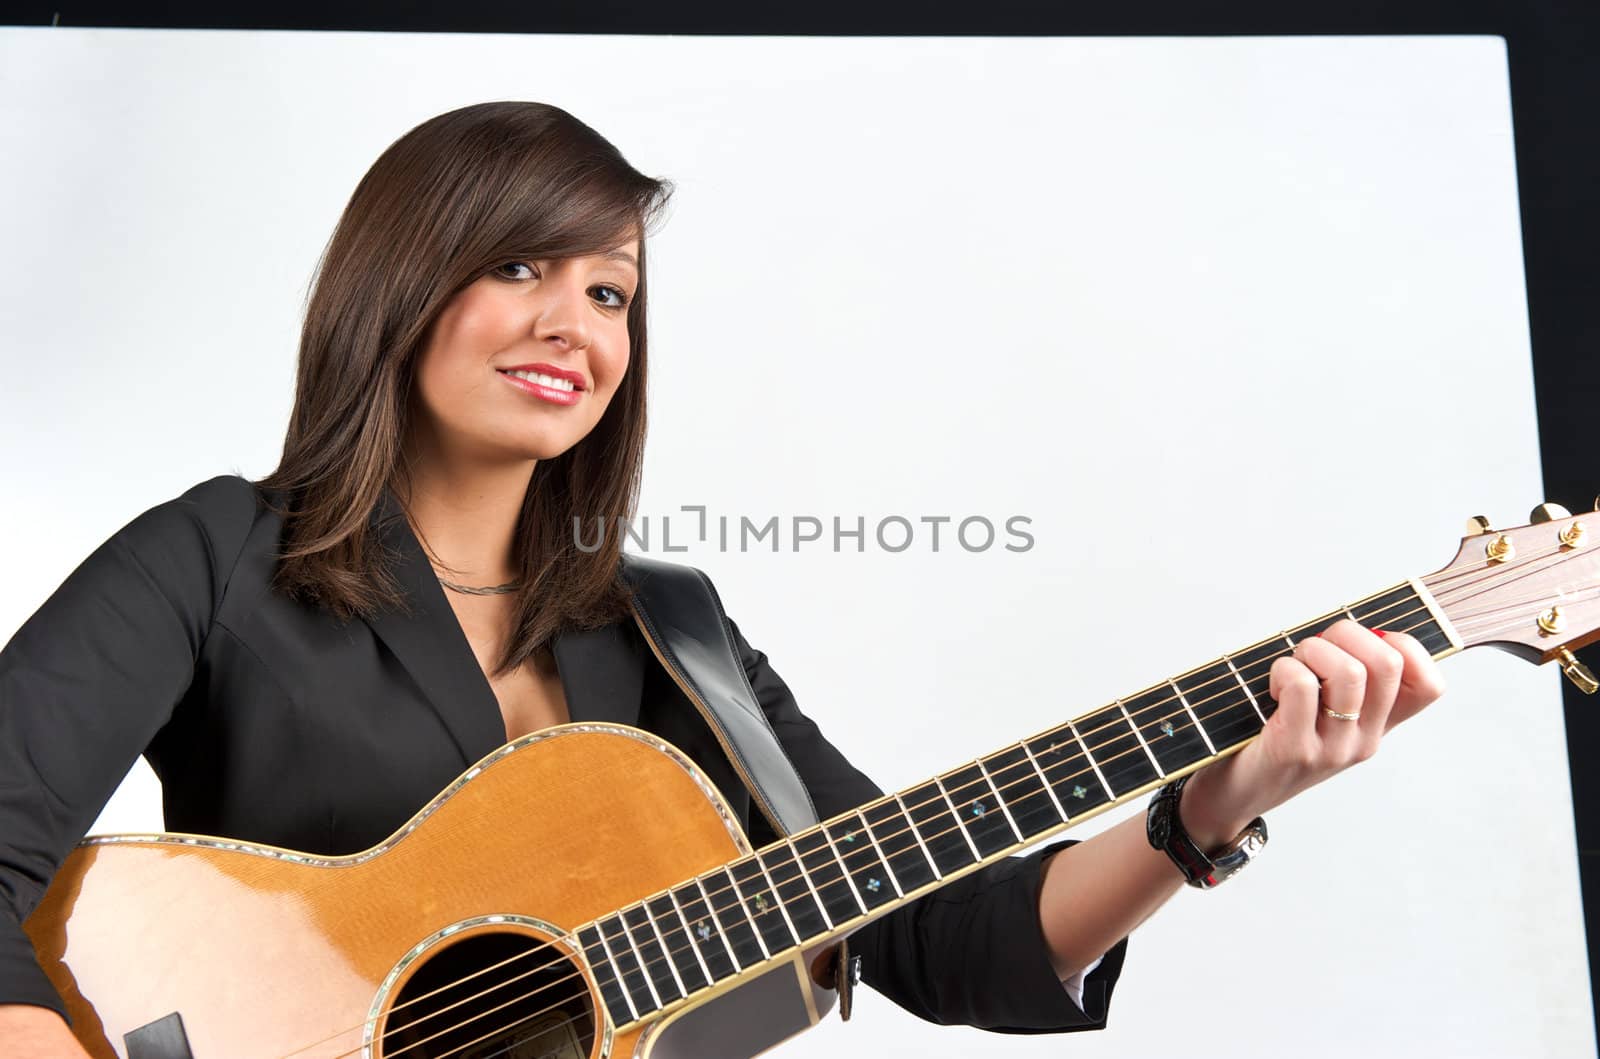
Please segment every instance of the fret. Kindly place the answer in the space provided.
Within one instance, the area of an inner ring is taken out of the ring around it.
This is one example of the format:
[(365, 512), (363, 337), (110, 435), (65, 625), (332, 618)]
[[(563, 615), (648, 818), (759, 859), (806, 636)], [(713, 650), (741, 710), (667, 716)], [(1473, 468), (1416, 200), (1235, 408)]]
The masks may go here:
[[(1068, 721), (1067, 727), (1082, 750), (1083, 759), (1087, 762), (1103, 790), (1108, 801), (1113, 800), (1118, 796), (1107, 780), (1099, 765), (1084, 740), (1080, 730), (1074, 722)], [(1078, 796), (1074, 790), (1074, 797)]]
[(728, 865), (728, 869), (746, 914), (756, 926), (763, 950), (769, 957), (798, 943), (798, 934), (789, 922), (781, 901), (772, 890), (772, 885), (759, 861), (752, 856)]
[(582, 927), (577, 933), (577, 937), (602, 998), (614, 1024), (624, 1024), (637, 1018), (638, 1014), (622, 987), (618, 969), (607, 950), (602, 936), (597, 927), (592, 924)]
[[(865, 852), (864, 848), (860, 850), (847, 849), (845, 853), (841, 853), (839, 844), (835, 841), (832, 831), (837, 827), (842, 834), (849, 834), (851, 844), (860, 843), (865, 844), (868, 840), (864, 826), (859, 821), (858, 817), (853, 814), (845, 821), (836, 823), (819, 829), (839, 866), (841, 878), (847, 883), (849, 890), (862, 914), (869, 912), (871, 907), (864, 898), (846, 859), (848, 852)], [(878, 886), (880, 890), (885, 889), (881, 874)]]
[(913, 826), (913, 832), (930, 855), (941, 877), (975, 862), (979, 857), (956, 818), (940, 785), (933, 781), (903, 792), (900, 799)]
[(1145, 786), (1161, 777), (1138, 739), (1137, 731), (1115, 705), (1074, 721), (1073, 725), (1111, 789), (1119, 796)]
[(1356, 619), (1354, 614), (1349, 607), (1341, 608), (1341, 613), (1346, 617), (1354, 621), (1359, 620)]
[(709, 974), (699, 953), (696, 939), (691, 935), (682, 921), (669, 894), (662, 894), (644, 901), (645, 910), (649, 914), (658, 939), (666, 953), (681, 992), (686, 996), (710, 984)]
[(694, 991), (705, 988), (717, 980), (719, 976), (713, 968), (713, 963), (702, 949), (703, 945), (715, 952), (722, 943), (711, 944), (712, 924), (703, 917), (700, 921), (704, 927), (704, 937), (699, 933), (694, 925), (694, 920), (686, 910), (675, 892), (669, 890), (667, 897), (681, 927), (683, 935), (689, 942), (702, 973), (702, 981), (699, 985), (686, 981)]
[(819, 889), (797, 844), (792, 839), (787, 841), (792, 855), (807, 886), (811, 900), (818, 907), (827, 930), (832, 930), (836, 924)]
[(731, 876), (725, 868), (705, 875), (699, 881), (709, 908), (729, 945), (731, 955), (741, 971), (762, 962), (768, 955), (753, 920), (748, 914)]
[(982, 758), (975, 763), (982, 774), (1001, 811), (1004, 815), (1017, 844), (1025, 841), (1023, 833), (1018, 826), (1006, 801), (1002, 796), (993, 776), (984, 765)]
[(985, 757), (978, 762), (991, 782), (1012, 826), (1022, 841), (1066, 821), (1068, 817), (1059, 806), (1041, 770), (1022, 744), (1018, 743)]
[(1024, 742), (1025, 747), (1045, 778), (1057, 802), (1067, 814), (1078, 815), (1110, 801), (1111, 797), (1081, 742), (1069, 724)]
[(1290, 654), (1291, 649), (1284, 646), (1283, 637), (1272, 638), (1232, 654), (1231, 660), (1259, 715), (1270, 718), (1276, 709), (1276, 702), (1270, 696), (1270, 672), (1272, 662), (1278, 657)]
[(818, 902), (811, 892), (811, 883), (804, 875), (796, 853), (785, 841), (757, 852), (756, 856), (778, 899), (779, 908), (795, 933), (795, 942), (824, 933), (828, 928)]
[(854, 891), (854, 886), (824, 830), (819, 828), (803, 832), (793, 838), (792, 843), (797, 849), (802, 869), (811, 881), (814, 895), (819, 899), (830, 928), (855, 918), (867, 910), (865, 905)]
[[(838, 853), (858, 895), (870, 910), (905, 894), (896, 872), (890, 868), (889, 859), (875, 837), (862, 812), (858, 811), (850, 817), (826, 826), (830, 841)], [(931, 880), (931, 874), (925, 861), (920, 860), (920, 853), (913, 846), (910, 851)]]
[(1373, 598), (1353, 605), (1358, 621), (1369, 627), (1409, 633), (1434, 655), (1452, 649), (1452, 643), (1413, 584), (1407, 582)]
[(654, 991), (664, 1006), (686, 995), (669, 953), (645, 907), (635, 906), (624, 911), (622, 915), (648, 977), (654, 986)]
[(957, 824), (957, 829), (972, 855), (974, 861), (981, 860), (983, 855), (973, 841), (962, 815), (962, 811), (957, 809), (942, 781), (937, 778), (932, 782)]
[[(1049, 796), (1049, 800), (1059, 818), (1059, 823), (1067, 823), (1071, 819), (1055, 793), (1038, 761), (1025, 742), (1017, 745), (1040, 780), (1039, 787)], [(1038, 833), (1053, 825), (1054, 822), (1046, 822), (1035, 828), (1030, 828), (1028, 832), (1030, 835)], [(1038, 819), (1031, 808), (1023, 813), (1024, 818), (1030, 821)], [(1042, 808), (1038, 814), (1043, 815)]]
[[(1119, 699), (1115, 705), (1121, 712), (1123, 718), (1133, 731), (1135, 736), (1149, 761), (1161, 778), (1165, 778), (1166, 772), (1151, 750), (1149, 742), (1129, 713), (1127, 707)], [(1166, 719), (1167, 715), (1163, 713), (1162, 720)]]
[(1420, 621), (1431, 620), (1431, 616), (1413, 589), (1409, 584), (1402, 584), (1371, 598), (1352, 605), (1352, 616), (1364, 626), (1405, 631)]
[(903, 824), (905, 831), (913, 839), (927, 861), (935, 879), (943, 879), (943, 873), (935, 860), (929, 847), (922, 837), (911, 816), (903, 797), (896, 795), (894, 801), (899, 810), (899, 817), (896, 822)]
[(1128, 698), (1120, 705), (1128, 722), (1140, 734), (1146, 750), (1155, 761), (1163, 777), (1209, 755), (1204, 739), (1182, 704), (1181, 695), (1175, 685), (1169, 683), (1148, 689)]
[(743, 968), (730, 943), (727, 931), (711, 907), (704, 888), (698, 879), (690, 884), (678, 887), (671, 894), (694, 935), (702, 944), (701, 952), (713, 981), (719, 981), (736, 973)]
[(627, 912), (611, 917), (622, 924), (621, 937), (630, 950), (642, 973), (650, 998), (654, 1003), (654, 1009), (660, 1009), (666, 1005), (662, 995), (671, 996), (670, 980), (664, 987), (664, 993), (658, 990), (655, 980), (658, 973), (665, 978), (669, 978), (659, 961), (664, 958), (664, 954), (656, 960), (647, 960), (628, 924)]
[[(1193, 722), (1197, 731), (1205, 745), (1209, 755), (1215, 755), (1217, 750), (1206, 728), (1200, 721), (1187, 697), (1174, 680), (1167, 683), (1172, 689), (1180, 704)], [(1200, 674), (1204, 676), (1204, 670)]]
[(1266, 719), (1266, 715), (1256, 697), (1253, 693), (1231, 656), (1223, 655), (1224, 660), (1235, 679), (1248, 698), (1257, 715), (1264, 726)]
[(1206, 746), (1192, 746), (1188, 761), (1194, 761), (1245, 740), (1259, 733), (1262, 722), (1247, 688), (1242, 685), (1232, 667), (1224, 659), (1174, 679), (1172, 685), (1182, 697), (1185, 705), (1201, 723)]
[(652, 996), (646, 979), (628, 941), (619, 918), (615, 915), (596, 921), (604, 948), (613, 965), (619, 969), (628, 1006), (635, 1018), (653, 1009)]
[(1295, 628), (1287, 631), (1284, 635), (1291, 645), (1312, 637), (1325, 631), (1344, 617), (1342, 611), (1333, 611)]
[(980, 764), (974, 762), (945, 774), (939, 782), (950, 808), (960, 822), (975, 859), (983, 859), (1013, 846), (1019, 840), (1013, 832), (1003, 810), (1003, 803), (993, 791)]
[(938, 875), (931, 858), (906, 817), (899, 799), (895, 798), (866, 806), (860, 811), (876, 847), (883, 855), (892, 877), (907, 892), (914, 891), (937, 879)]

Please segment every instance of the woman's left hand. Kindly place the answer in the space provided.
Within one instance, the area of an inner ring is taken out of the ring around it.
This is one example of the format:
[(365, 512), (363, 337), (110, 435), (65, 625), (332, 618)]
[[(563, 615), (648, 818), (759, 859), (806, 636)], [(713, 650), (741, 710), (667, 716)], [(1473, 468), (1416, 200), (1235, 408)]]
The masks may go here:
[[(1235, 837), (1253, 818), (1356, 763), (1373, 756), (1387, 730), (1413, 716), (1441, 696), (1445, 686), (1428, 651), (1413, 637), (1396, 631), (1377, 634), (1354, 621), (1344, 619), (1321, 634), (1298, 643), (1291, 655), (1277, 659), (1271, 668), (1269, 692), (1278, 705), (1257, 739), (1235, 754), (1195, 772), (1184, 790), (1179, 809), (1182, 824), (1202, 850), (1220, 847)], [(1357, 718), (1333, 717), (1328, 711)]]

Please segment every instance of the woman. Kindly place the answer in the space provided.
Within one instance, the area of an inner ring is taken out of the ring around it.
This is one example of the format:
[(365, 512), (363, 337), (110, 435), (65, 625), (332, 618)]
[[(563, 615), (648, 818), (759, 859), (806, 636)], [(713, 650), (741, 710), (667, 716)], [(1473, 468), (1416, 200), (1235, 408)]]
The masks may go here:
[[(144, 752), (163, 781), (167, 828), (316, 852), (354, 853), (384, 838), (468, 766), (507, 740), (569, 720), (620, 719), (667, 737), (715, 780), (757, 846), (774, 836), (715, 739), (646, 650), (630, 617), (616, 533), (579, 547), (574, 527), (633, 514), (646, 421), (646, 236), (671, 187), (636, 172), (606, 140), (559, 108), (501, 101), (462, 108), (427, 121), (390, 146), (359, 184), (323, 257), (302, 335), (296, 398), (280, 467), (259, 483), (219, 476), (141, 515), (89, 556), (0, 653), (0, 1054), (81, 1056), (19, 925), (134, 759)], [(923, 1018), (1010, 1032), (1052, 1032), (1101, 1027), (1129, 933), (1195, 874), (1147, 838), (1145, 819), (1136, 816), (1082, 843), (1063, 842), (977, 871), (870, 924), (851, 937), (865, 980)], [(1211, 854), (1239, 838), (1256, 816), (1374, 752), (1384, 732), (1436, 699), (1443, 687), (1426, 650), (1402, 632), (1381, 636), (1345, 620), (1271, 665), (1271, 694), (1279, 706), (1255, 743), (1196, 773), (1178, 793), (1174, 838)], [(821, 737), (766, 660), (729, 624), (739, 657), (767, 717), (824, 819), (882, 793)]]

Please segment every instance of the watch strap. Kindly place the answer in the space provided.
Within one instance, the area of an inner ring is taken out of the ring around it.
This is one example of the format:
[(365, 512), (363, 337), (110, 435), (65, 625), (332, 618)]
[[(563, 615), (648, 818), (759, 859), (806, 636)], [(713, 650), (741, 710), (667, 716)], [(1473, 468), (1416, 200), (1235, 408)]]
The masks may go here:
[(1182, 826), (1178, 810), (1182, 791), (1190, 776), (1186, 775), (1158, 789), (1147, 810), (1147, 837), (1152, 847), (1166, 853), (1183, 875), (1187, 884), (1202, 889), (1212, 889), (1243, 868), (1266, 843), (1267, 833), (1264, 818), (1253, 819), (1238, 836), (1215, 854), (1208, 854), (1197, 846)]

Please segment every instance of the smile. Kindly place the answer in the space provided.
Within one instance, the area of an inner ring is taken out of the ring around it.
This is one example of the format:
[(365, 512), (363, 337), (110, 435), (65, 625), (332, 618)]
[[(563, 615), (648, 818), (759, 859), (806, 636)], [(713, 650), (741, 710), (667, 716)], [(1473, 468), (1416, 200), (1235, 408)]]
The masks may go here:
[(576, 405), (581, 399), (582, 393), (570, 380), (558, 379), (548, 375), (525, 371), (496, 370), (510, 384), (523, 392), (549, 403), (566, 406)]
[(567, 392), (573, 392), (576, 388), (570, 380), (555, 378), (551, 376), (527, 371), (509, 370), (502, 373), (536, 383), (542, 386)]

